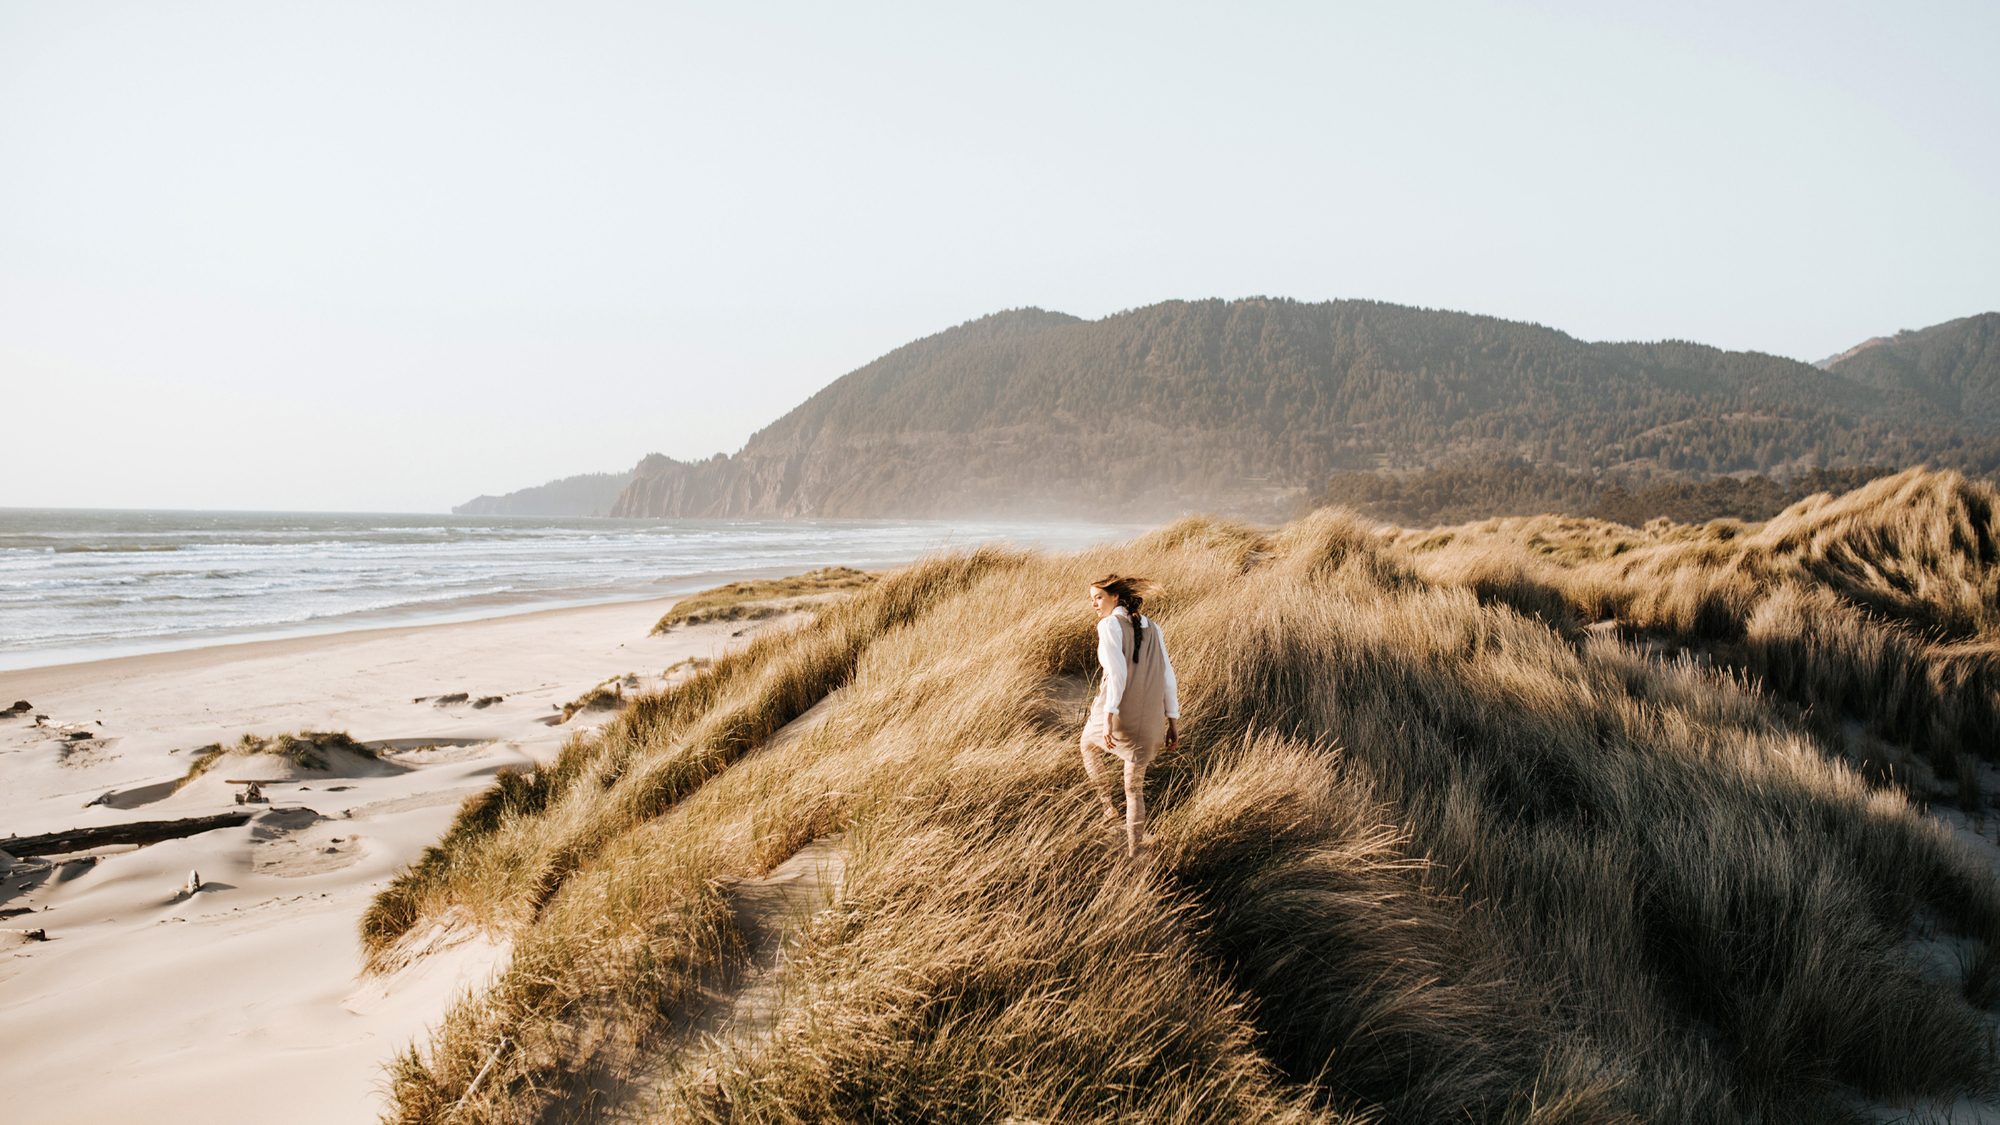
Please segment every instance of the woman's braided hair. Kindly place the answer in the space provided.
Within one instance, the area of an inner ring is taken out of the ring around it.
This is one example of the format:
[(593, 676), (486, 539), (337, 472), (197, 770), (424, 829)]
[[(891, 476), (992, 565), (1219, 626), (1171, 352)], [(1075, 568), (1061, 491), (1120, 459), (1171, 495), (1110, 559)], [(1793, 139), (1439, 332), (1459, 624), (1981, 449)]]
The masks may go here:
[(1134, 663), (1138, 661), (1143, 650), (1144, 624), (1140, 614), (1145, 598), (1159, 591), (1158, 584), (1149, 579), (1133, 576), (1123, 576), (1113, 573), (1093, 581), (1091, 587), (1102, 590), (1117, 599), (1126, 609), (1131, 616), (1134, 628)]

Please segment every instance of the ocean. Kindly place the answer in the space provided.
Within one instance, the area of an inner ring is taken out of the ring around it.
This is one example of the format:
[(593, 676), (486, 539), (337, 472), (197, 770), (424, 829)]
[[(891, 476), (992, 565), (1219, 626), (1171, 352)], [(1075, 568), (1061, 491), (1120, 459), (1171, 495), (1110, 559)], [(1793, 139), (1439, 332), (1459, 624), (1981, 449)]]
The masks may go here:
[(238, 641), (484, 617), (544, 608), (671, 596), (742, 578), (782, 576), (829, 564), (871, 568), (907, 563), (929, 552), (989, 542), (1067, 549), (1130, 536), (1136, 528), (1089, 525), (897, 521), (732, 521), (450, 516), (384, 514), (0, 508), (0, 670)]

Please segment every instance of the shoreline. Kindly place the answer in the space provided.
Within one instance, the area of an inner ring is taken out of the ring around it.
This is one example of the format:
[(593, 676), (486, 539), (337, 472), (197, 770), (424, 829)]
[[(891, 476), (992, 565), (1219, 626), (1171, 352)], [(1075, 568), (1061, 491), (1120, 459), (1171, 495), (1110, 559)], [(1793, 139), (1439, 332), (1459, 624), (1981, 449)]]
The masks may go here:
[(17, 667), (0, 666), (0, 695), (16, 689), (8, 685), (44, 675), (62, 680), (93, 667), (109, 673), (152, 671), (200, 661), (215, 655), (226, 657), (284, 653), (351, 638), (360, 639), (414, 634), (427, 630), (540, 617), (618, 606), (627, 607), (657, 603), (656, 619), (694, 590), (668, 594), (546, 604), (510, 611), (464, 616), (425, 617), (398, 623), (357, 624), (351, 627), (274, 635), (259, 634), (230, 639), (196, 640), (182, 646), (135, 652), (112, 651), (102, 655)]
[[(252, 645), (328, 638), (352, 634), (463, 624), (641, 602), (661, 602), (665, 607), (699, 591), (734, 581), (787, 575), (795, 571), (789, 563), (775, 566), (722, 570), (657, 582), (664, 590), (635, 591), (593, 597), (559, 598), (524, 602), (474, 599), (454, 610), (426, 611), (423, 603), (325, 618), (323, 628), (301, 623), (291, 629), (281, 626), (186, 634), (150, 642), (144, 639), (38, 650), (0, 651), (0, 682), (13, 674)], [(34, 659), (40, 651), (56, 658), (43, 663), (15, 664), (14, 659)]]
[(1115, 534), (1116, 528), (1072, 523), (899, 520), (597, 520), (522, 518), (506, 521), (326, 514), (161, 513), (36, 510), (0, 519), (0, 617), (0, 674), (131, 656), (396, 626), (448, 623), (690, 594), (732, 581), (782, 577), (833, 563), (871, 571), (899, 567), (931, 553), (993, 542), (1046, 547), (1076, 546)]

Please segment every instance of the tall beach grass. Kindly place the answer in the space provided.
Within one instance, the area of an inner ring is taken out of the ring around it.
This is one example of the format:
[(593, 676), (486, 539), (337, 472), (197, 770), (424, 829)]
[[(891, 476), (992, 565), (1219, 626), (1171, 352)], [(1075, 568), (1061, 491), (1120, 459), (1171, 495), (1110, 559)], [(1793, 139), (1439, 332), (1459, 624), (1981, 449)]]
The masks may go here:
[[(381, 894), (362, 924), (372, 964), (389, 968), (427, 927), (480, 926), (513, 939), (507, 970), (391, 1066), (397, 1120), (522, 1122), (620, 1113), (637, 1119), (739, 1121), (1860, 1121), (1868, 1103), (1991, 1093), (2000, 888), (1986, 863), (1920, 806), (1942, 792), (1984, 808), (1973, 764), (1995, 753), (1993, 496), (1958, 477), (1918, 470), (1797, 506), (1766, 524), (1628, 527), (1544, 518), (1397, 534), (1324, 510), (1274, 531), (1192, 517), (1121, 546), (1061, 556), (987, 550), (935, 557), (890, 574), (646, 698), (533, 774), (509, 774), (468, 803), (445, 838)], [(1130, 865), (1102, 830), (1074, 749), (1094, 662), (1084, 584), (1106, 570), (1150, 575), (1183, 690), (1184, 742), (1147, 780), (1161, 846), (1151, 866)], [(840, 903), (802, 924), (780, 980), (789, 1001), (774, 1026), (746, 1042), (694, 1035), (695, 1015), (739, 979), (746, 950), (728, 888), (837, 831), (851, 846)], [(1964, 963), (1940, 969), (1916, 938), (1955, 941)]]

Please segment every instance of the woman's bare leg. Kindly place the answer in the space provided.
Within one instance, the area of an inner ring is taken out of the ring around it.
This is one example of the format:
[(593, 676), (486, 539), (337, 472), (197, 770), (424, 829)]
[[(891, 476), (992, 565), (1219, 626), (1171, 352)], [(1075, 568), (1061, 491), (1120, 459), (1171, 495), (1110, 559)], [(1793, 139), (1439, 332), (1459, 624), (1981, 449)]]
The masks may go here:
[(1092, 742), (1083, 742), (1081, 748), (1085, 771), (1107, 817), (1114, 822), (1121, 818), (1111, 788), (1112, 783), (1105, 768), (1103, 760), (1107, 753), (1106, 749), (1100, 744)]
[(1128, 854), (1136, 856), (1142, 851), (1145, 832), (1146, 816), (1143, 789), (1146, 766), (1143, 762), (1125, 761), (1123, 774), (1126, 803), (1126, 826), (1128, 841)]

